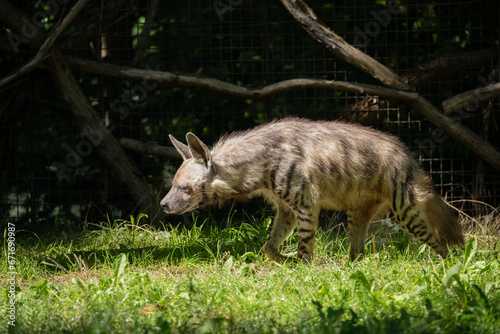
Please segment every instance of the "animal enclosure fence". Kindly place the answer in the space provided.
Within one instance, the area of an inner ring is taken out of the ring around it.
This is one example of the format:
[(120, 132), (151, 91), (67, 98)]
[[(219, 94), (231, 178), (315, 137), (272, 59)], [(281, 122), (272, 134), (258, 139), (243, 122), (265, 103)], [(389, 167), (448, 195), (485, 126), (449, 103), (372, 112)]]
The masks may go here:
[[(263, 99), (210, 90), (203, 86), (174, 80), (166, 85), (150, 76), (148, 81), (122, 77), (111, 70), (131, 68), (149, 69), (197, 79), (212, 78), (235, 87), (258, 88), (291, 79), (307, 78), (381, 86), (380, 82), (346, 61), (340, 59), (308, 34), (280, 2), (268, 0), (162, 1), (90, 1), (55, 42), (101, 121), (119, 141), (155, 195), (163, 196), (180, 161), (168, 150), (158, 155), (154, 145), (170, 146), (168, 133), (180, 139), (190, 130), (209, 144), (226, 132), (241, 130), (279, 118), (294, 116), (361, 123), (396, 135), (408, 145), (432, 177), (439, 192), (454, 205), (474, 214), (482, 213), (483, 202), (496, 207), (500, 204), (500, 178), (497, 171), (463, 144), (457, 141), (402, 100), (340, 89), (298, 87)], [(450, 110), (445, 109), (457, 94), (495, 85), (499, 80), (500, 5), (497, 1), (479, 0), (462, 1), (386, 0), (337, 0), (333, 1), (306, 1), (318, 19), (346, 41), (397, 73), (409, 87), (460, 124), (498, 148), (500, 143), (498, 128), (500, 103), (497, 96)], [(115, 171), (105, 163), (96, 148), (100, 136), (86, 133), (51, 80), (51, 68), (44, 67), (31, 72), (1, 89), (0, 123), (2, 147), (1, 210), (2, 220), (42, 225), (102, 220), (108, 215), (123, 218), (137, 210), (137, 201), (130, 196), (126, 180), (119, 180)], [(58, 6), (25, 0), (15, 4), (33, 26), (48, 32), (65, 17), (74, 2), (53, 1)], [(4, 77), (30, 59), (30, 51), (21, 40), (12, 40), (12, 30), (4, 25), (0, 75)], [(161, 221), (172, 222), (179, 219), (162, 216)]]

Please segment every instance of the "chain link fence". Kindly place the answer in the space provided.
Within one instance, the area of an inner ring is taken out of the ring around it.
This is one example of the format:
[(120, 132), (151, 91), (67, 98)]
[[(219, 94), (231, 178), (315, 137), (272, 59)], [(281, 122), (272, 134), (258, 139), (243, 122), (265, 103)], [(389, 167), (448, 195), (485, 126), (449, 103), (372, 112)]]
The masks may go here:
[[(308, 35), (279, 2), (267, 0), (254, 1), (234, 0), (197, 1), (116, 1), (109, 2), (91, 1), (59, 40), (59, 46), (64, 54), (110, 64), (137, 67), (212, 78), (246, 87), (255, 88), (292, 78), (313, 78), (380, 85), (376, 80), (336, 57)], [(74, 70), (83, 90), (95, 109), (116, 138), (170, 146), (168, 133), (182, 140), (187, 131), (192, 131), (207, 143), (214, 143), (223, 133), (245, 129), (279, 118), (293, 116), (360, 123), (392, 133), (402, 139), (418, 157), (433, 179), (439, 192), (455, 206), (474, 215), (482, 214), (488, 205), (498, 207), (500, 197), (500, 177), (496, 171), (419, 114), (401, 102), (381, 97), (321, 89), (298, 89), (264, 100), (243, 99), (213, 92), (202, 88), (161, 85), (153, 81), (137, 81), (117, 79)], [(137, 213), (136, 205), (127, 192), (126, 187), (100, 159), (92, 142), (81, 133), (79, 125), (51, 82), (47, 70), (37, 70), (23, 80), (0, 91), (0, 119), (2, 155), (2, 216), (17, 223), (41, 226), (102, 221), (111, 218), (124, 218)], [(499, 55), (500, 7), (497, 1), (339, 0), (335, 1), (308, 1), (318, 18), (348, 42), (392, 69), (435, 106), (456, 94), (499, 82)], [(448, 115), (498, 147), (500, 143), (498, 127), (500, 105), (498, 98)], [(180, 160), (127, 151), (159, 198), (165, 194)], [(216, 212), (221, 221), (231, 218), (252, 219), (262, 202), (238, 204)], [(22, 64), (18, 53), (0, 55), (2, 77)], [(16, 6), (35, 20), (49, 11), (30, 1), (20, 1)], [(69, 10), (60, 4), (59, 11), (46, 16), (45, 24), (54, 23)], [(177, 223), (181, 218), (161, 216), (164, 223)]]

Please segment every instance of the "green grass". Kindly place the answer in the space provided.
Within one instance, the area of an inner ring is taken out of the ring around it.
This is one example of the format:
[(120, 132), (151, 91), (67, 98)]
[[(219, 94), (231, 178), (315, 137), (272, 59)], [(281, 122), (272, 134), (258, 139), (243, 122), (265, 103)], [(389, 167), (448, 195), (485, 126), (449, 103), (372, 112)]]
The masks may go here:
[[(290, 263), (279, 265), (267, 260), (261, 249), (267, 238), (271, 219), (263, 217), (254, 223), (220, 229), (207, 222), (200, 227), (184, 228), (167, 227), (156, 229), (140, 225), (139, 219), (108, 223), (76, 235), (61, 234), (40, 238), (20, 231), (16, 236), (16, 327), (8, 326), (7, 320), (0, 322), (0, 332), (33, 333), (396, 333), (500, 333), (500, 284), (499, 235), (480, 228), (470, 236), (465, 250), (455, 251), (449, 259), (443, 260), (432, 251), (387, 222), (374, 226), (367, 241), (367, 255), (362, 261), (351, 263), (348, 259), (349, 244), (345, 235), (334, 231), (320, 231), (317, 238), (315, 259), (312, 264)], [(6, 287), (8, 270), (5, 245), (1, 261), (1, 282)], [(291, 237), (284, 246), (284, 252), (293, 255), (296, 248), (296, 237)], [(2, 296), (2, 305), (5, 310), (10, 300), (5, 292)]]

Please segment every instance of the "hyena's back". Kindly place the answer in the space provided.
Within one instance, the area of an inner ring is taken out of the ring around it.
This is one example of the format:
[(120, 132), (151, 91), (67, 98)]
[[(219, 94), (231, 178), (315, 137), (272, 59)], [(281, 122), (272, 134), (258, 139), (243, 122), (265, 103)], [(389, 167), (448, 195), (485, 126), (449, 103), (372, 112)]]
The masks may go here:
[(261, 194), (275, 205), (277, 212), (269, 239), (264, 248), (270, 258), (280, 261), (279, 246), (296, 226), (299, 238), (298, 256), (307, 260), (312, 258), (315, 234), (318, 226), (318, 214), (321, 209), (327, 209), (347, 211), (349, 236), (351, 243), (351, 259), (364, 254), (364, 242), (371, 218), (391, 208), (397, 221), (419, 240), (426, 243), (443, 256), (448, 255), (447, 244), (463, 244), (463, 236), (456, 217), (436, 192), (430, 180), (404, 144), (392, 136), (366, 127), (338, 122), (315, 122), (303, 119), (289, 118), (225, 137), (216, 144), (210, 154), (214, 164), (214, 179), (206, 189), (215, 202), (225, 198), (243, 194)]

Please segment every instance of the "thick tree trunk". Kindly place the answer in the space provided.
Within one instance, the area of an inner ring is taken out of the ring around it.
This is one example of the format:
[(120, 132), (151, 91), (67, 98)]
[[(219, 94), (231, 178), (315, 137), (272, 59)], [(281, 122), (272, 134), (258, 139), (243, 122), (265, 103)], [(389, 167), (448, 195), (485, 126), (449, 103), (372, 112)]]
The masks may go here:
[(151, 212), (156, 212), (157, 204), (157, 200), (153, 194), (147, 183), (143, 180), (140, 172), (130, 160), (118, 141), (110, 132), (102, 122), (99, 116), (93, 108), (82, 90), (64, 58), (57, 49), (53, 48), (52, 50), (53, 56), (47, 61), (50, 67), (49, 71), (64, 100), (68, 103), (84, 134), (87, 138), (96, 148), (101, 158), (110, 168), (120, 181), (125, 183), (131, 196), (138, 204), (141, 208), (149, 208)]
[(39, 67), (43, 63), (49, 67), (49, 71), (55, 84), (60, 91), (64, 99), (69, 105), (83, 133), (96, 148), (101, 158), (118, 178), (118, 179), (126, 184), (130, 195), (142, 209), (149, 209), (151, 218), (158, 213), (158, 201), (148, 185), (143, 179), (140, 172), (128, 157), (118, 141), (101, 122), (99, 116), (91, 105), (59, 50), (53, 45), (58, 37), (89, 0), (79, 0), (72, 8), (64, 18), (49, 34), (32, 24), (24, 14), (5, 0), (0, 0), (0, 19), (15, 35), (10, 38), (13, 47), (19, 47), (23, 44), (29, 45), (31, 50), (37, 50), (33, 58), (22, 67), (0, 81), (0, 86), (5, 85), (32, 70)]

